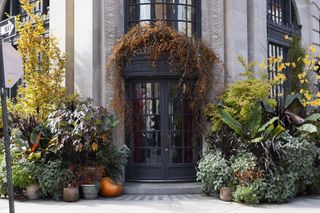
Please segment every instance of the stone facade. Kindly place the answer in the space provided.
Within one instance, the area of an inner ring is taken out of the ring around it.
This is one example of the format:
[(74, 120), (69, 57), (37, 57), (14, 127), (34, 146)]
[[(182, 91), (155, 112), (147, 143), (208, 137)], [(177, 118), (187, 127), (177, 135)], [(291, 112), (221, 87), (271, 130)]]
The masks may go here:
[[(50, 1), (50, 32), (59, 38), (61, 49), (69, 55), (66, 72), (66, 85), (71, 92), (77, 92), (84, 96), (93, 98), (96, 104), (107, 106), (112, 112), (113, 110), (110, 104), (113, 97), (112, 75), (107, 69), (108, 58), (116, 41), (124, 34), (124, 24), (125, 20), (124, 1), (120, 0), (94, 0), (90, 1), (68, 0)], [(261, 60), (267, 56), (267, 27), (266, 20), (267, 6), (266, 1), (260, 0), (202, 0), (202, 40), (220, 56), (223, 66), (217, 65), (213, 69), (216, 79), (212, 96), (216, 95), (225, 85), (239, 78), (239, 74), (244, 70), (236, 60), (237, 53), (251, 60)], [(302, 44), (306, 47), (312, 44), (320, 47), (320, 0), (295, 0), (294, 6), (298, 13), (298, 21), (302, 26)], [(116, 138), (118, 144), (124, 144), (124, 128), (121, 124), (117, 131)], [(3, 11), (5, 0), (0, 0), (0, 12)]]

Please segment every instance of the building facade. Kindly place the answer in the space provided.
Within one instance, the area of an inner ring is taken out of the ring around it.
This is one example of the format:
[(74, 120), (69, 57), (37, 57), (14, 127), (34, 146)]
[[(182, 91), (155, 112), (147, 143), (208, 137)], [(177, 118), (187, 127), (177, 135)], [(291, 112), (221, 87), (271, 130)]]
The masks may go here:
[[(114, 111), (111, 104), (114, 95), (112, 74), (107, 69), (107, 63), (112, 50), (117, 40), (123, 36), (131, 26), (141, 23), (151, 23), (159, 19), (164, 20), (180, 32), (199, 37), (212, 49), (217, 53), (224, 64), (224, 70), (219, 66), (212, 67), (216, 77), (214, 84), (214, 89), (211, 93), (212, 99), (217, 94), (229, 83), (238, 79), (243, 69), (236, 59), (239, 54), (251, 61), (261, 61), (269, 56), (284, 56), (288, 45), (284, 39), (284, 35), (296, 35), (301, 36), (302, 46), (307, 47), (312, 44), (320, 49), (320, 0), (92, 0), (88, 1), (78, 0), (52, 0), (42, 3), (42, 10), (47, 13), (50, 21), (49, 25), (50, 33), (59, 38), (61, 50), (67, 53), (66, 77), (65, 83), (70, 93), (77, 92), (82, 96), (92, 98), (95, 104), (106, 106), (110, 111)], [(115, 133), (115, 143), (120, 145), (127, 143), (132, 151), (130, 163), (126, 172), (127, 180), (161, 181), (176, 180), (193, 180), (195, 176), (195, 166), (198, 151), (192, 147), (188, 141), (188, 133), (192, 131), (188, 125), (188, 111), (182, 107), (180, 111), (170, 101), (177, 99), (171, 92), (176, 93), (175, 88), (176, 81), (171, 79), (162, 79), (156, 76), (152, 77), (147, 74), (138, 78), (129, 78), (117, 83), (124, 85), (132, 100), (140, 104), (140, 109), (145, 111), (141, 116), (144, 120), (140, 124), (142, 129), (137, 132), (134, 141), (125, 141), (125, 121), (121, 121)], [(2, 12), (7, 11), (14, 15), (18, 12), (17, 5), (17, 0), (7, 1), (2, 0), (0, 7)], [(159, 104), (164, 102), (169, 104), (162, 104), (160, 109)]]

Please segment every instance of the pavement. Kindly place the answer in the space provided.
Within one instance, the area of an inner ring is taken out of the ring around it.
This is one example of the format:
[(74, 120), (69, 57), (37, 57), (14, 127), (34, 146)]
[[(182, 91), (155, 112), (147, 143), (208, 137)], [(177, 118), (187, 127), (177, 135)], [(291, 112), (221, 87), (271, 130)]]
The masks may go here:
[[(224, 202), (215, 197), (208, 197), (198, 194), (187, 194), (183, 195), (125, 195), (115, 198), (100, 198), (96, 200), (83, 200), (73, 203), (60, 202), (49, 200), (26, 201), (22, 202), (16, 201), (15, 204), (16, 213), (35, 213), (39, 212), (50, 213), (137, 213), (178, 213), (221, 213), (281, 213), (296, 213), (300, 212), (307, 213), (320, 213), (320, 195), (299, 197), (286, 204), (257, 205), (255, 206), (244, 205), (232, 202)], [(9, 213), (8, 204), (8, 200), (0, 199), (0, 213)]]

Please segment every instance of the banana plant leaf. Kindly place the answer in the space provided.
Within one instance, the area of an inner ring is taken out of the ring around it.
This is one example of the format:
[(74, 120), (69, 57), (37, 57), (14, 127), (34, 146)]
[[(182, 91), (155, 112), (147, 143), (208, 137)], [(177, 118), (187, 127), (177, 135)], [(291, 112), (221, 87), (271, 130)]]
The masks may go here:
[(229, 113), (225, 111), (220, 109), (221, 110), (218, 110), (219, 115), (222, 121), (228, 125), (233, 131), (242, 137), (245, 135), (244, 130), (243, 132), (243, 127), (240, 122), (233, 118)]
[(250, 114), (251, 119), (250, 120), (249, 124), (249, 128), (251, 135), (251, 137), (255, 138), (259, 130), (262, 118), (262, 108), (260, 103), (258, 102), (257, 102), (252, 109), (251, 113)]

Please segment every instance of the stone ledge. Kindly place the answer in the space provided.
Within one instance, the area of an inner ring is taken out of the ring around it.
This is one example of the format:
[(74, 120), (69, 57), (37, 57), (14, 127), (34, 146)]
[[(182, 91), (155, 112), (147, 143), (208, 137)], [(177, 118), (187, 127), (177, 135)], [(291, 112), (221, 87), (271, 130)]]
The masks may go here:
[(200, 194), (201, 192), (201, 184), (196, 182), (180, 183), (142, 183), (126, 182), (124, 186), (124, 194), (139, 195), (165, 195), (186, 194)]

